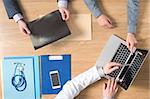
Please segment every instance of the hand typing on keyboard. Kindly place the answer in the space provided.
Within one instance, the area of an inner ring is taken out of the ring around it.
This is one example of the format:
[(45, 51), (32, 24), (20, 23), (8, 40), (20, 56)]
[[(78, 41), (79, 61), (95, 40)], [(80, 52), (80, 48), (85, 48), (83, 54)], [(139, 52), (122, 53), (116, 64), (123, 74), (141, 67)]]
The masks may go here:
[(114, 99), (115, 93), (116, 95), (118, 88), (117, 83), (114, 79), (110, 80), (110, 79), (106, 82), (108, 83), (104, 83), (103, 88), (103, 99)]
[(118, 69), (119, 69), (120, 66), (123, 66), (121, 64), (113, 62), (109, 62), (111, 63), (107, 63), (103, 68), (104, 74), (109, 74), (114, 71)]

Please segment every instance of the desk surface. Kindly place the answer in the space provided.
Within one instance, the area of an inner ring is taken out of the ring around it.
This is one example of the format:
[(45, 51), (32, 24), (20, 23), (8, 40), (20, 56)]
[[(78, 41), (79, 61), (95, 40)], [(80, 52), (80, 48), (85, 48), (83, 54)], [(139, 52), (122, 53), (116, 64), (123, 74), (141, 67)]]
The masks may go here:
[[(0, 0), (0, 4), (1, 8), (0, 13), (0, 60), (3, 56), (22, 55), (31, 55), (54, 54), (63, 54), (68, 53), (72, 54), (72, 78), (88, 69), (89, 68), (94, 65), (95, 62), (107, 40), (112, 34), (116, 34), (123, 38), (126, 38), (127, 24), (127, 11), (126, 7), (127, 3), (126, 0), (101, 0), (101, 5), (106, 14), (110, 15), (114, 22), (116, 23), (117, 27), (113, 29), (106, 29), (99, 26), (96, 21), (94, 17), (92, 17), (92, 40), (88, 41), (72, 41), (56, 42), (36, 51), (33, 48), (29, 36), (26, 35), (20, 32), (17, 25), (13, 20), (9, 20), (6, 14), (2, 0)], [(150, 98), (149, 93), (150, 92), (149, 87), (150, 82), (149, 79), (149, 62), (150, 58), (148, 58), (144, 64), (132, 85), (127, 92), (119, 90), (117, 95), (117, 99), (146, 99)], [(150, 11), (150, 0), (141, 0), (140, 13), (137, 31), (138, 32), (137, 37), (138, 43), (138, 47), (145, 48), (150, 48), (149, 41), (150, 43)], [(21, 4), (23, 7), (26, 16), (28, 20), (32, 20), (36, 18), (40, 15), (45, 14), (56, 9), (57, 9), (55, 0), (21, 0)], [(101, 99), (102, 93), (102, 83), (107, 80), (103, 79), (90, 86), (80, 93), (80, 95), (75, 99)], [(84, 14), (90, 13), (84, 4), (82, 0), (71, 0), (69, 8), (70, 8), (71, 13), (75, 14), (78, 13)], [(45, 99), (53, 99), (55, 95), (48, 95), (46, 96), (41, 96)], [(1, 89), (1, 81), (0, 84), (0, 96), (2, 96)]]

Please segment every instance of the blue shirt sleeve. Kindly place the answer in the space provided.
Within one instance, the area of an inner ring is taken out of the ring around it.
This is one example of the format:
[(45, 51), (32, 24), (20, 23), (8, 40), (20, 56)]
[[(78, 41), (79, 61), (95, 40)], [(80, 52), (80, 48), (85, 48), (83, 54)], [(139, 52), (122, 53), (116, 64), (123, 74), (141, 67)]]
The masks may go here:
[(85, 3), (91, 12), (93, 16), (94, 15), (95, 17), (99, 17), (102, 13), (98, 5), (97, 0), (84, 0)]
[(128, 33), (136, 33), (136, 29), (138, 16), (139, 10), (139, 2), (141, 1), (137, 0), (128, 0)]

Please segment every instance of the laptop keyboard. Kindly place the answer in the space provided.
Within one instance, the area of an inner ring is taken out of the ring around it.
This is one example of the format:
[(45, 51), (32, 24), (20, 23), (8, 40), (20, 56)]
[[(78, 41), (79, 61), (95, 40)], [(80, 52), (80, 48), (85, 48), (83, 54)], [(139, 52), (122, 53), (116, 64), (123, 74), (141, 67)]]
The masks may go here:
[[(111, 61), (112, 62), (120, 63), (120, 64), (124, 65), (126, 61), (130, 54), (130, 52), (127, 47), (126, 45), (125, 47), (125, 45), (121, 43), (119, 47)], [(108, 75), (115, 78), (117, 77), (121, 69), (121, 68), (118, 69), (109, 74)]]
[[(126, 90), (127, 90), (129, 86), (133, 80), (137, 73), (140, 68), (140, 67), (146, 56), (148, 52), (147, 50), (143, 50), (137, 49), (136, 50), (133, 54), (134, 55), (130, 55), (130, 51), (128, 49), (125, 45), (121, 44), (115, 54), (111, 61), (112, 62), (120, 63), (121, 64), (125, 66), (123, 66), (109, 74), (108, 75), (116, 79), (118, 76), (119, 80), (118, 84)], [(121, 74), (119, 74), (121, 70), (122, 70)]]
[(120, 68), (114, 71), (107, 75), (109, 76), (116, 79), (119, 82), (117, 82), (123, 89), (127, 90), (130, 85), (134, 79), (138, 72), (143, 62), (146, 57), (147, 53), (148, 55), (148, 50), (138, 49), (136, 49), (136, 50), (133, 54), (132, 56), (131, 53), (129, 49), (128, 50), (127, 46), (122, 43), (121, 43), (118, 48), (113, 57), (111, 60), (111, 62), (114, 62), (122, 64), (124, 66), (118, 67)]
[(125, 75), (124, 74), (124, 78), (122, 82), (119, 82), (119, 83), (123, 88), (127, 90), (129, 86), (134, 78), (140, 67), (145, 57), (141, 57), (142, 55), (138, 53), (137, 54), (134, 59), (132, 63), (131, 62), (130, 66), (127, 71)]

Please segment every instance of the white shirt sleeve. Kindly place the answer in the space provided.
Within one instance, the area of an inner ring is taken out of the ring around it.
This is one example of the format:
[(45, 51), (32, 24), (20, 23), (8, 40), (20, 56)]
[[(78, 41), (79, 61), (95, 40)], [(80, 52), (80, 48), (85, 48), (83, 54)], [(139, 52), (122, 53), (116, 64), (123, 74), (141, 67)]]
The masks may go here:
[(23, 17), (19, 12), (17, 15), (16, 13), (13, 17), (14, 21), (17, 22), (22, 19), (23, 19)]
[[(56, 99), (73, 99), (75, 97), (83, 90), (88, 86), (93, 83), (101, 79), (102, 76), (103, 78), (104, 74), (102, 68), (101, 69), (97, 69), (97, 67), (95, 66), (91, 68), (83, 73), (78, 75), (78, 76), (67, 82), (63, 87), (63, 88), (58, 94), (55, 98)], [(99, 73), (100, 72), (102, 73)]]
[(67, 8), (68, 2), (69, 1), (63, 0), (59, 0), (58, 3), (58, 7), (62, 7)]

